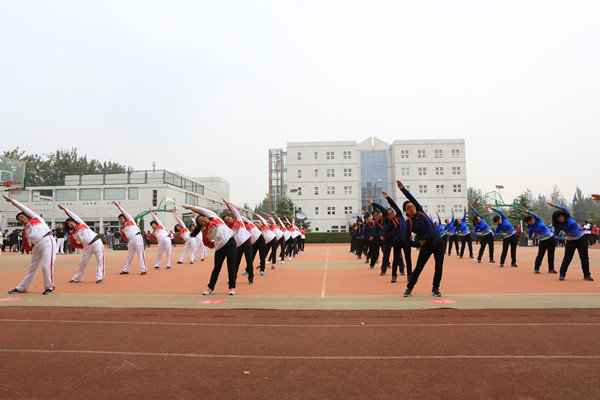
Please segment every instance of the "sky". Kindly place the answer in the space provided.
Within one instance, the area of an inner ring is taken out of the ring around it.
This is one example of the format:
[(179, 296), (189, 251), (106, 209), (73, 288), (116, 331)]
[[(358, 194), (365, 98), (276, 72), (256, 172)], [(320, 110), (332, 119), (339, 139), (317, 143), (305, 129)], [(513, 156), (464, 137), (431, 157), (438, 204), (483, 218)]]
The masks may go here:
[(73, 146), (90, 157), (121, 162), (138, 169), (162, 168), (194, 176), (221, 176), (230, 182), (233, 202), (257, 204), (268, 191), (268, 149), (285, 147), (288, 141), (361, 140), (374, 136), (383, 140), (465, 138), (468, 185), (490, 192), (495, 184), (504, 184), (503, 197), (510, 199), (527, 189), (547, 195), (556, 184), (570, 200), (577, 185), (587, 194), (600, 192), (596, 151), (600, 148), (600, 5), (598, 1), (356, 1), (108, 1), (0, 1), (0, 151), (19, 147), (29, 153), (44, 153)]

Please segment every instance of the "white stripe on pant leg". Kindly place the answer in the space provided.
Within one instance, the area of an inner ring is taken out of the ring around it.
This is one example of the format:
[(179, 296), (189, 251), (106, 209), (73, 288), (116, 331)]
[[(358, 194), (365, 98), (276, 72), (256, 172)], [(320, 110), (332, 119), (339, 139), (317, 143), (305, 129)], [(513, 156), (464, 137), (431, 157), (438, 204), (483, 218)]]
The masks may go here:
[(72, 280), (79, 281), (81, 281), (93, 252), (91, 246), (87, 246), (82, 249), (82, 254), (80, 262), (78, 269), (76, 273), (73, 277)]

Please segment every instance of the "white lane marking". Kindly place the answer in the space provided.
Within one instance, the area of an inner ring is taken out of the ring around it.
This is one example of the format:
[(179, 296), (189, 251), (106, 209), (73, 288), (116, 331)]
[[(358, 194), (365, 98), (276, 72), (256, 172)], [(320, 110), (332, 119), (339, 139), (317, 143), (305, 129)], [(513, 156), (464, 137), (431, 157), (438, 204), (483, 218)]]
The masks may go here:
[(329, 248), (327, 248), (326, 256), (325, 261), (323, 278), (321, 294), (321, 298), (324, 298), (325, 296), (325, 291), (327, 272), (328, 264), (329, 252)]
[(439, 323), (421, 324), (417, 323), (399, 324), (372, 324), (368, 323), (344, 324), (255, 324), (233, 323), (229, 324), (223, 323), (166, 322), (154, 321), (112, 321), (90, 320), (54, 320), (32, 319), (0, 319), (0, 323), (4, 322), (9, 323), (63, 323), (86, 324), (106, 324), (117, 325), (121, 324), (136, 325), (179, 326), (223, 327), (264, 327), (285, 328), (289, 327), (296, 328), (302, 327), (313, 328), (350, 328), (381, 327), (468, 327), (546, 327), (550, 326), (559, 327), (563, 326), (567, 327), (572, 326), (582, 327), (589, 326), (600, 326), (600, 323), (555, 323), (551, 322), (545, 323)]
[(301, 360), (385, 360), (442, 359), (547, 359), (588, 359), (595, 360), (600, 359), (600, 355), (445, 355), (414, 355), (392, 356), (307, 356), (263, 355), (249, 355), (215, 354), (179, 353), (163, 353), (141, 352), (90, 350), (52, 350), (30, 349), (0, 349), (0, 353), (30, 353), (53, 354), (79, 354), (104, 355), (166, 357), (206, 358), (243, 359), (278, 359)]

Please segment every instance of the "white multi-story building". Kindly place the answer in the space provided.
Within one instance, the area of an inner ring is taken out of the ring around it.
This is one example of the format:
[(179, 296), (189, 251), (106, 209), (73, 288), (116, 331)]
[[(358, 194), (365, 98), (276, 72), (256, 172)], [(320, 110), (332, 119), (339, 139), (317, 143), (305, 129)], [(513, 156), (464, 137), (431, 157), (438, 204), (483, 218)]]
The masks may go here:
[[(118, 209), (114, 206), (113, 201), (121, 203), (134, 217), (150, 208), (154, 210), (160, 208), (175, 209), (178, 216), (184, 216), (184, 221), (189, 224), (191, 212), (180, 208), (182, 204), (200, 205), (219, 212), (225, 208), (221, 198), (229, 199), (229, 182), (217, 177), (193, 178), (163, 170), (142, 170), (119, 174), (66, 175), (64, 186), (29, 187), (19, 193), (10, 194), (10, 196), (28, 205), (41, 215), (51, 227), (56, 227), (66, 219), (65, 213), (57, 208), (58, 203), (67, 207), (77, 214), (96, 232), (103, 233), (108, 229), (114, 230), (119, 228)], [(7, 202), (1, 201), (0, 206), (2, 229), (10, 229), (20, 226), (15, 219), (17, 209)], [(167, 230), (172, 230), (177, 221), (166, 213), (158, 213)], [(151, 217), (147, 214), (137, 222), (144, 231), (151, 230), (150, 225)]]
[(345, 231), (351, 217), (359, 215), (370, 208), (367, 203), (368, 198), (387, 206), (381, 192), (386, 191), (400, 204), (405, 200), (395, 184), (396, 179), (402, 181), (429, 214), (434, 216), (437, 211), (442, 218), (449, 217), (453, 208), (457, 216), (461, 216), (467, 201), (467, 190), (465, 148), (464, 140), (398, 140), (390, 144), (373, 137), (362, 142), (350, 141), (315, 142), (295, 142), (287, 144), (287, 195), (307, 216), (311, 223), (311, 231)]

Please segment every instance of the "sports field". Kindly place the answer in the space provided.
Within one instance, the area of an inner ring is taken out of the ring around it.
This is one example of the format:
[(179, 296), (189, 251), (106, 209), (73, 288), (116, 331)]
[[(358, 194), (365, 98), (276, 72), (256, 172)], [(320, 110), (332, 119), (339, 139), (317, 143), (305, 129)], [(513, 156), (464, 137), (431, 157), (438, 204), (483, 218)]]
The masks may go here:
[[(135, 263), (129, 276), (119, 276), (126, 252), (107, 250), (107, 274), (103, 284), (94, 284), (95, 262), (88, 268), (83, 283), (69, 284), (79, 259), (77, 255), (58, 255), (56, 266), (56, 293), (43, 297), (41, 272), (27, 294), (0, 296), (0, 359), (6, 368), (0, 379), (0, 398), (193, 398), (328, 399), (336, 398), (521, 399), (600, 399), (600, 280), (585, 282), (576, 257), (564, 282), (555, 275), (532, 273), (536, 249), (518, 248), (519, 269), (452, 257), (446, 257), (441, 300), (430, 297), (433, 265), (427, 265), (411, 297), (403, 299), (404, 277), (392, 285), (389, 273), (383, 277), (347, 252), (348, 245), (307, 245), (306, 252), (257, 278), (252, 286), (240, 274), (236, 296), (227, 296), (226, 275), (224, 270), (213, 296), (202, 297), (212, 266), (212, 255), (201, 263), (176, 265), (170, 270), (149, 268), (148, 276), (141, 276)], [(6, 292), (16, 286), (24, 274), (30, 257), (3, 253), (0, 263), (0, 279)], [(600, 279), (600, 250), (590, 250), (592, 276)], [(150, 248), (145, 258), (152, 263), (155, 249)], [(174, 261), (184, 249), (174, 248)], [(557, 267), (564, 251), (557, 249)]]

